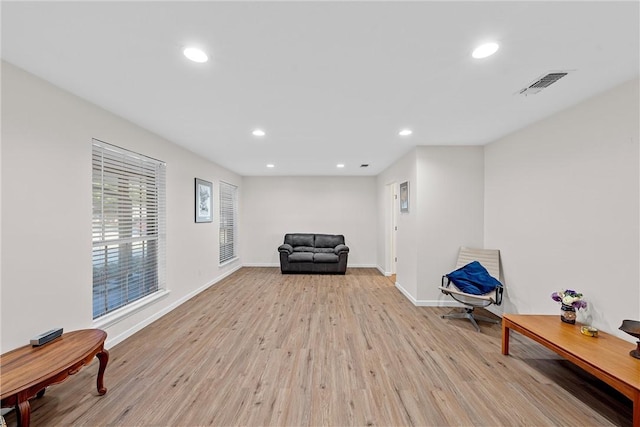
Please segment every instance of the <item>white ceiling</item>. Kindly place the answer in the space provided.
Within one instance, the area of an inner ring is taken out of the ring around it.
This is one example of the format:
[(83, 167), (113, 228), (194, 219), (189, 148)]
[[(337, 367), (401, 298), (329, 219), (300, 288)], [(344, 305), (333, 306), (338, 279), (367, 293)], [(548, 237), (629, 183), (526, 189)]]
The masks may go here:
[[(639, 75), (639, 2), (221, 2), (2, 2), (2, 58), (16, 65), (242, 175), (376, 175), (416, 145), (468, 145), (485, 144)], [(539, 94), (525, 97), (515, 93), (548, 71), (576, 70)], [(482, 61), (470, 58), (474, 46), (487, 39), (500, 42), (499, 53)], [(212, 58), (205, 64), (190, 63), (181, 53), (184, 46), (193, 44), (204, 48)], [(406, 126), (415, 132), (409, 137), (399, 137), (397, 132)], [(268, 133), (261, 139), (250, 134), (258, 126)], [(266, 163), (277, 165), (267, 170)]]

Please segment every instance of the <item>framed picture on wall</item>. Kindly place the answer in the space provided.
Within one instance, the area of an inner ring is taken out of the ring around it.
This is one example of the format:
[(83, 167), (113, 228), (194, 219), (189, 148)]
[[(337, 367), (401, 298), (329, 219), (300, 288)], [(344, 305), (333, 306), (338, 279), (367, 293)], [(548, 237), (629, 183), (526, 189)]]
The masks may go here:
[(213, 220), (213, 198), (212, 183), (201, 179), (195, 178), (195, 223), (212, 222)]
[(409, 186), (408, 181), (406, 181), (400, 184), (400, 212), (403, 213), (408, 213), (409, 211)]

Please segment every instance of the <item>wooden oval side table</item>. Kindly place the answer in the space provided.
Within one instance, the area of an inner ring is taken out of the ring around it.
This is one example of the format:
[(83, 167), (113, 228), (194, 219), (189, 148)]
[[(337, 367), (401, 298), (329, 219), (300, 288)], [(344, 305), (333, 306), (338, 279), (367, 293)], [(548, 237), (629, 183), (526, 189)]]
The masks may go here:
[(103, 378), (110, 354), (104, 347), (104, 343), (107, 336), (106, 332), (98, 329), (85, 329), (66, 333), (51, 342), (39, 347), (28, 345), (15, 349), (0, 356), (1, 407), (15, 407), (19, 426), (28, 427), (30, 419), (30, 407), (29, 400), (35, 396), (42, 397), (47, 386), (63, 382), (68, 376), (79, 372), (82, 367), (89, 364), (95, 356), (99, 359), (99, 368), (97, 378), (97, 390), (99, 395), (104, 395), (107, 391), (103, 383)]

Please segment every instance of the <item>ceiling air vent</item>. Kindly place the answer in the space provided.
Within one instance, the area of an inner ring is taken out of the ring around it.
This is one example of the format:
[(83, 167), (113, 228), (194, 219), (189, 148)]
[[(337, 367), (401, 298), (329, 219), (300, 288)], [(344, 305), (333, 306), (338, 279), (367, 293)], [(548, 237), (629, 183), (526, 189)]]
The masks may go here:
[(568, 74), (568, 71), (560, 71), (556, 72), (551, 72), (537, 79), (527, 87), (522, 89), (517, 93), (524, 95), (536, 94), (542, 90), (546, 88)]

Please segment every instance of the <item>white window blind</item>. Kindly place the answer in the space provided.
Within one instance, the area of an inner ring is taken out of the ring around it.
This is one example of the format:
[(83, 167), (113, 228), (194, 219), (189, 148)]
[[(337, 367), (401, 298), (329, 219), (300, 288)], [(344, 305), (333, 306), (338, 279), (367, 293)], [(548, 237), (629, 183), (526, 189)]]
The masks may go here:
[(165, 163), (94, 139), (92, 143), (93, 207), (92, 232), (93, 248), (92, 252), (93, 266), (93, 319), (98, 318), (144, 297), (165, 289), (165, 231), (166, 227), (165, 210)]
[(237, 187), (227, 183), (220, 181), (220, 189), (219, 193), (220, 201), (220, 218), (219, 241), (220, 249), (219, 262), (222, 263), (230, 260), (236, 257), (236, 251), (237, 223), (236, 219), (237, 215)]

